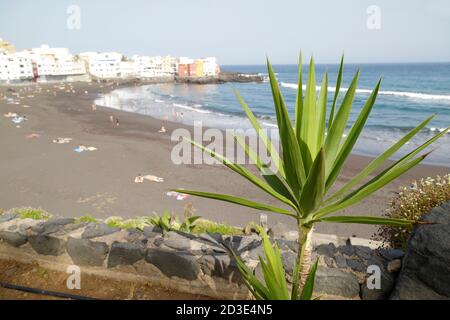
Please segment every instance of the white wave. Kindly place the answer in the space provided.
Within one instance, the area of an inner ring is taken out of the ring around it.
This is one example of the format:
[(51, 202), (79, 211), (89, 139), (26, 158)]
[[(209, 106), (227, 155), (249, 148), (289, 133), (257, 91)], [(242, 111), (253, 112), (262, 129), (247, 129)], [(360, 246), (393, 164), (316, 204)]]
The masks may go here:
[(164, 101), (163, 100), (155, 99), (154, 101), (157, 103), (164, 103)]
[[(442, 132), (446, 130), (448, 128), (439, 128), (435, 127), (431, 127), (428, 129), (432, 132)], [(450, 131), (445, 132), (448, 134), (450, 134)]]
[(262, 123), (264, 126), (277, 128), (278, 126), (275, 124), (267, 122), (262, 122)]
[(211, 113), (210, 111), (206, 110), (202, 110), (186, 105), (175, 103), (173, 103), (174, 108), (175, 107), (184, 109), (200, 113)]
[[(450, 95), (438, 95), (422, 93), (414, 92), (392, 91), (379, 91), (378, 94), (381, 95), (387, 95), (403, 97), (426, 100), (431, 100), (450, 101)], [(284, 87), (297, 90), (298, 85), (294, 83), (281, 82), (281, 86)], [(363, 89), (356, 89), (356, 93), (361, 93), (370, 94), (373, 90)], [(335, 87), (328, 87), (328, 92), (335, 92)], [(341, 88), (340, 91), (344, 92), (348, 91), (348, 88)], [(320, 86), (317, 86), (316, 89), (320, 91)], [(306, 85), (303, 85), (303, 89), (306, 89)]]

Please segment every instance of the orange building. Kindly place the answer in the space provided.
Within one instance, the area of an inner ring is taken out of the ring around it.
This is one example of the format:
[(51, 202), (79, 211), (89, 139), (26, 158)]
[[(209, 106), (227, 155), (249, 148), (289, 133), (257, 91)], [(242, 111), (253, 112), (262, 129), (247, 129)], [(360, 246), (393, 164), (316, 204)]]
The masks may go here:
[(189, 77), (190, 70), (189, 65), (190, 64), (178, 64), (178, 77), (182, 78), (185, 77)]

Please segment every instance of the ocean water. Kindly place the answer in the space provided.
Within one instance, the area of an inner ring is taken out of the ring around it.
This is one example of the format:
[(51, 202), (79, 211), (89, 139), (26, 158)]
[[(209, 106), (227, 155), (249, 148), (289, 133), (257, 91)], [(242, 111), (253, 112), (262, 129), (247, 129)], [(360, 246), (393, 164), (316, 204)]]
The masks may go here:
[[(437, 114), (431, 123), (400, 151), (399, 157), (450, 125), (450, 63), (430, 64), (367, 64), (355, 65), (349, 64), (345, 66), (342, 86), (338, 101), (341, 101), (357, 69), (361, 70), (357, 92), (348, 124), (348, 128), (352, 125), (379, 78), (383, 77), (383, 81), (374, 107), (354, 151), (358, 154), (373, 156), (382, 152), (430, 115)], [(251, 127), (233, 93), (233, 88), (237, 89), (264, 126), (268, 128), (276, 126), (275, 113), (269, 83), (235, 83), (203, 85), (171, 84), (164, 84), (118, 89), (97, 99), (97, 104), (109, 107), (192, 125), (196, 122), (201, 122), (205, 126), (223, 129), (239, 128), (246, 129)], [(293, 117), (297, 86), (297, 65), (275, 65), (274, 68), (290, 113)], [(433, 152), (427, 159), (427, 163), (450, 166), (450, 134), (446, 134), (433, 147)], [(318, 87), (326, 70), (329, 76), (329, 109), (331, 106), (339, 65), (316, 65)], [(265, 65), (244, 66), (222, 66), (223, 71), (231, 71), (266, 74), (267, 70)], [(304, 83), (307, 76), (307, 67), (304, 66)]]

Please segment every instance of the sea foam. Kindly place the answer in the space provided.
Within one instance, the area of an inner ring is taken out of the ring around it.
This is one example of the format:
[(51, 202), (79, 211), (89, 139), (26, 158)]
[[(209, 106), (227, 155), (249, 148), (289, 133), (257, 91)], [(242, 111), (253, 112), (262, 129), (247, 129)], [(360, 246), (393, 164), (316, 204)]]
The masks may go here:
[[(422, 93), (414, 92), (392, 91), (379, 91), (378, 94), (381, 95), (388, 95), (392, 96), (405, 97), (415, 99), (442, 101), (450, 102), (450, 95), (439, 95)], [(281, 82), (281, 86), (284, 87), (297, 90), (298, 85), (294, 83)], [(373, 90), (363, 89), (356, 89), (356, 93), (370, 94)], [(335, 92), (336, 89), (333, 87), (328, 87), (328, 92)], [(344, 92), (348, 91), (348, 88), (340, 88), (340, 91)], [(320, 90), (321, 89), (319, 85), (315, 89)], [(306, 85), (303, 85), (303, 89), (306, 89)]]

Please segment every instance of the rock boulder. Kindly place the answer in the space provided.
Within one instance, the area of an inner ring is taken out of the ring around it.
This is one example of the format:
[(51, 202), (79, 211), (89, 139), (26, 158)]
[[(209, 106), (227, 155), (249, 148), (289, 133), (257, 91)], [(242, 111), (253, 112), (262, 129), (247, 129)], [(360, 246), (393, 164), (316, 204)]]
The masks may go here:
[(409, 242), (408, 247), (402, 262), (402, 268), (391, 298), (392, 299), (450, 299), (450, 202), (435, 208), (423, 217), (421, 221), (432, 223), (417, 226)]

